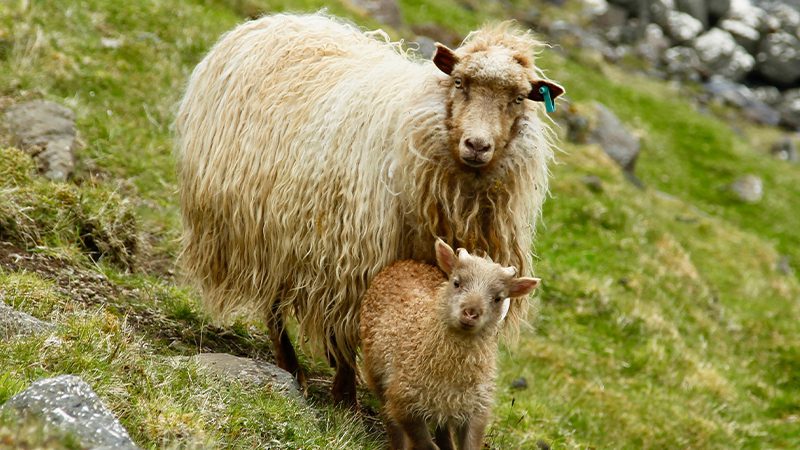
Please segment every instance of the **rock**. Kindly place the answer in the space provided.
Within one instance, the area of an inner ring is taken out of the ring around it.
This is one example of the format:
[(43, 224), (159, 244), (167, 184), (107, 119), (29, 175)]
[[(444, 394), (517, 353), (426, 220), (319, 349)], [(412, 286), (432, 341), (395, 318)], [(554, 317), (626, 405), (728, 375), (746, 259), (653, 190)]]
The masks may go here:
[(745, 49), (738, 45), (731, 34), (718, 28), (714, 28), (696, 38), (692, 44), (695, 49), (701, 62), (708, 72), (718, 74), (733, 80), (739, 80), (752, 70), (755, 64), (755, 60)]
[(59, 181), (64, 181), (70, 176), (74, 168), (75, 162), (74, 153), (76, 145), (76, 131), (73, 111), (65, 107), (49, 101), (36, 100), (15, 105), (8, 109), (5, 114), (7, 125), (17, 144), (36, 159), (40, 171), (49, 179)]
[(758, 63), (757, 68), (758, 72), (766, 79), (778, 85), (787, 86), (800, 81), (800, 40), (796, 36), (783, 31), (777, 31), (766, 36), (761, 42), (757, 56)]
[(707, 7), (710, 18), (720, 18), (725, 16), (729, 12), (731, 5), (731, 0), (707, 0)]
[(778, 28), (783, 31), (796, 36), (797, 32), (800, 27), (800, 11), (782, 2), (773, 1), (767, 2), (762, 6), (767, 16), (777, 23), (777, 27), (773, 25), (773, 28)]
[(589, 190), (595, 193), (600, 193), (604, 191), (602, 180), (598, 176), (594, 175), (587, 175), (580, 178), (584, 185), (586, 185)]
[(730, 33), (734, 40), (748, 52), (751, 54), (756, 54), (761, 37), (758, 30), (739, 20), (727, 19), (723, 19), (718, 26), (719, 28)]
[(105, 38), (101, 38), (101, 45), (103, 48), (112, 49), (117, 49), (121, 47), (122, 47), (123, 43), (122, 39), (114, 38), (107, 38), (103, 37)]
[(784, 91), (782, 100), (778, 107), (778, 109), (781, 115), (781, 123), (791, 129), (800, 130), (800, 89), (793, 89)]
[(788, 137), (785, 137), (774, 143), (771, 148), (771, 154), (781, 160), (792, 162), (797, 162), (798, 160), (797, 149), (794, 140)]
[(566, 118), (567, 122), (567, 138), (570, 142), (584, 144), (588, 142), (589, 126), (589, 120), (572, 109), (571, 107)]
[(746, 175), (734, 181), (731, 185), (731, 189), (738, 199), (746, 203), (756, 203), (760, 201), (763, 196), (763, 182), (761, 178), (754, 175)]
[(678, 44), (684, 43), (693, 39), (703, 31), (704, 26), (699, 20), (685, 13), (677, 11), (669, 11), (667, 15), (666, 30), (670, 37)]
[(380, 22), (396, 28), (403, 25), (402, 15), (396, 0), (352, 0), (352, 3), (356, 6), (363, 9), (372, 17)]
[(753, 5), (749, 0), (731, 0), (728, 12), (723, 18), (739, 21), (749, 27), (757, 30), (760, 32), (763, 28), (766, 14), (763, 9)]
[(773, 86), (760, 86), (756, 87), (750, 87), (751, 91), (756, 98), (762, 102), (768, 105), (773, 106), (777, 106), (783, 100), (783, 96), (779, 89)]
[(511, 388), (517, 390), (523, 390), (528, 388), (528, 384), (526, 378), (524, 377), (520, 377), (515, 379), (511, 382)]
[(780, 124), (780, 113), (774, 108), (760, 100), (747, 86), (733, 82), (715, 74), (704, 86), (707, 92), (715, 98), (740, 109), (747, 118), (754, 122), (774, 126)]
[(428, 59), (432, 59), (434, 53), (436, 49), (435, 42), (434, 40), (426, 36), (417, 36), (415, 39), (416, 46), (417, 44), (416, 52), (421, 58)]
[(780, 274), (788, 276), (794, 276), (794, 270), (791, 265), (788, 256), (781, 256), (778, 260), (776, 264), (776, 269)]
[(661, 56), (669, 46), (669, 42), (661, 28), (656, 23), (651, 23), (646, 26), (642, 40), (636, 46), (636, 53), (652, 65), (657, 65), (661, 60)]
[(619, 119), (609, 110), (603, 105), (599, 103), (595, 103), (595, 107), (597, 115), (596, 125), (590, 134), (589, 141), (600, 145), (605, 152), (626, 171), (633, 172), (640, 149), (640, 142), (639, 138), (627, 131), (625, 127)]
[(700, 22), (704, 30), (708, 25), (708, 8), (705, 0), (674, 0), (676, 8), (681, 12), (689, 15)]
[(593, 51), (599, 54), (608, 61), (617, 61), (620, 57), (620, 52), (610, 45), (597, 35), (587, 31), (580, 27), (561, 20), (558, 20), (549, 25), (548, 32), (551, 38), (560, 44), (563, 48), (573, 48), (577, 47)]
[(51, 323), (45, 322), (27, 314), (16, 310), (2, 301), (0, 301), (0, 339), (9, 339), (16, 336), (24, 336), (51, 331), (55, 328)]
[(606, 0), (583, 0), (584, 9), (583, 10), (584, 15), (590, 18), (597, 18), (606, 14), (608, 14), (609, 10), (613, 8), (616, 9), (624, 14), (623, 23), (627, 16), (627, 11), (616, 5), (609, 5)]
[(30, 414), (41, 417), (52, 426), (73, 434), (77, 437), (82, 447), (125, 450), (137, 448), (122, 425), (105, 406), (89, 385), (80, 378), (72, 375), (63, 375), (37, 381), (25, 390), (9, 399), (0, 410), (12, 410), (22, 414)]
[(223, 353), (202, 353), (192, 357), (201, 369), (230, 381), (235, 381), (260, 387), (266, 387), (291, 398), (298, 400), (303, 400), (298, 383), (290, 373), (270, 363)]
[(701, 64), (698, 54), (692, 47), (677, 46), (667, 49), (664, 53), (662, 57), (664, 64), (664, 68), (669, 78), (684, 81), (700, 81), (699, 71)]

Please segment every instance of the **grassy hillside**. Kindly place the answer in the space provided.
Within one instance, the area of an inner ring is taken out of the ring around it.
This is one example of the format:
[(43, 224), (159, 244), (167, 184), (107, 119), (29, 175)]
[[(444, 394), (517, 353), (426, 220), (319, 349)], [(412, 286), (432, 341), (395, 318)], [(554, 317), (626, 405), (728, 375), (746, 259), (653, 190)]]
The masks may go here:
[[(775, 270), (781, 254), (800, 267), (800, 167), (769, 158), (763, 148), (763, 139), (776, 131), (729, 123), (695, 110), (686, 93), (662, 83), (640, 78), (572, 52), (564, 56), (551, 52), (541, 59), (550, 76), (566, 86), (570, 100), (579, 108), (600, 100), (643, 137), (638, 174), (648, 188), (634, 189), (598, 147), (564, 144), (553, 172), (552, 192), (537, 239), (537, 273), (544, 279), (531, 324), (516, 343), (503, 347), (497, 412), (487, 440), (495, 448), (534, 448), (540, 439), (556, 448), (800, 448), (800, 279)], [(90, 383), (142, 447), (381, 448), (383, 436), (373, 413), (355, 415), (329, 407), (324, 394), (330, 375), (321, 361), (305, 360), (313, 375), (311, 407), (302, 407), (270, 393), (238, 385), (223, 386), (198, 374), (196, 367), (168, 357), (212, 350), (269, 359), (269, 345), (258, 323), (241, 323), (226, 327), (214, 327), (197, 308), (195, 295), (172, 274), (179, 225), (170, 126), (187, 75), (220, 34), (251, 15), (274, 10), (314, 10), (322, 6), (372, 28), (378, 25), (350, 2), (229, 0), (144, 0), (135, 3), (105, 0), (13, 1), (0, 3), (0, 105), (44, 97), (75, 109), (82, 143), (75, 181), (65, 186), (34, 178), (31, 161), (0, 135), (0, 296), (14, 307), (58, 324), (55, 339), (42, 336), (0, 342), (0, 404), (41, 376), (76, 373)], [(470, 8), (471, 2), (402, 0), (401, 7), (408, 26), (434, 22), (462, 34), (488, 18), (503, 17), (500, 7)], [(74, 448), (74, 441), (31, 424), (19, 433), (14, 418), (0, 416), (0, 445)], [(757, 173), (765, 181), (765, 200), (756, 204), (738, 203), (725, 187), (739, 175)], [(583, 180), (589, 174), (602, 179), (602, 189), (591, 188)], [(511, 380), (525, 376), (528, 389), (512, 390)], [(409, 29), (392, 30), (395, 37), (410, 36)], [(548, 5), (543, 14), (566, 13)]]

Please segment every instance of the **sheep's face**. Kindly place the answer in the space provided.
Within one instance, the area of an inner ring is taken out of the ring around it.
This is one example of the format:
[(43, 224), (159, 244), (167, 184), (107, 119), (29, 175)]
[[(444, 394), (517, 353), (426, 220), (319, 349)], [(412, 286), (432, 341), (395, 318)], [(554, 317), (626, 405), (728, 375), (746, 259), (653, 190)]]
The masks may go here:
[(447, 285), (442, 288), (441, 295), (442, 317), (446, 324), (453, 329), (469, 334), (479, 334), (487, 330), (495, 330), (502, 323), (509, 308), (511, 298), (526, 296), (539, 284), (540, 280), (536, 278), (516, 277), (516, 269), (512, 267), (504, 267), (486, 258), (471, 255), (464, 249), (459, 249), (457, 254), (439, 238), (435, 246), (437, 261), (440, 267), (448, 276)]
[(447, 108), (448, 112), (447, 124), (450, 134), (450, 149), (454, 158), (467, 167), (481, 169), (488, 167), (492, 161), (502, 157), (503, 152), (517, 131), (518, 123), (526, 110), (526, 104), (529, 100), (544, 101), (538, 89), (543, 85), (549, 86), (553, 100), (565, 91), (555, 83), (537, 78), (527, 57), (521, 56), (510, 49), (499, 46), (494, 46), (455, 52), (438, 43), (433, 61), (440, 70), (450, 76), (446, 85), (448, 92)]

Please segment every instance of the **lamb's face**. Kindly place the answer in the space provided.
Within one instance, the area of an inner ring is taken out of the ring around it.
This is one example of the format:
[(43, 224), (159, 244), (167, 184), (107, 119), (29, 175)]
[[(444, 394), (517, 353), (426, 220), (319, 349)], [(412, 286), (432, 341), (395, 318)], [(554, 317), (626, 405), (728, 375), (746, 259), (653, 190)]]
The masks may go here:
[(437, 260), (441, 269), (448, 274), (448, 282), (441, 292), (442, 318), (450, 328), (469, 334), (479, 334), (486, 330), (496, 329), (503, 321), (508, 311), (511, 298), (527, 295), (539, 284), (540, 280), (535, 278), (516, 278), (516, 269), (512, 267), (504, 267), (488, 259), (471, 255), (464, 249), (459, 249), (457, 256), (450, 247), (441, 240), (437, 240), (436, 247)]
[(536, 79), (527, 59), (504, 47), (495, 46), (476, 51), (463, 52), (459, 55), (438, 43), (434, 62), (440, 70), (449, 75), (447, 108), (448, 112), (447, 124), (450, 134), (451, 153), (458, 162), (467, 167), (480, 169), (490, 166), (492, 161), (502, 157), (504, 151), (516, 132), (518, 122), (526, 110), (526, 102), (530, 100), (543, 101), (537, 89), (546, 84), (551, 90), (553, 100), (564, 92), (563, 88), (548, 81)]

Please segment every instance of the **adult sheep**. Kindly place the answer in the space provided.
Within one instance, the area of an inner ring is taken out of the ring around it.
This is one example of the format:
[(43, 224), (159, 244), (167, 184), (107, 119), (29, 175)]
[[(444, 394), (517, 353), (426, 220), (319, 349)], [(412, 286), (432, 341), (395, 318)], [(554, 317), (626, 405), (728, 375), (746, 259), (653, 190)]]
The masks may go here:
[[(176, 119), (181, 207), (184, 226), (182, 261), (189, 275), (199, 281), (205, 305), (220, 318), (242, 310), (255, 311), (268, 325), (279, 366), (303, 378), (283, 323), (287, 313), (296, 317), (300, 338), (313, 350), (324, 351), (337, 368), (333, 391), (335, 401), (355, 402), (354, 360), (358, 343), (359, 300), (374, 275), (395, 260), (409, 258), (436, 262), (432, 249), (436, 237), (466, 249), (487, 249), (495, 262), (520, 267), (523, 277), (530, 272), (532, 235), (546, 194), (552, 147), (549, 129), (540, 118), (543, 85), (557, 98), (564, 89), (545, 79), (533, 62), (540, 43), (508, 22), (472, 32), (455, 52), (439, 44), (432, 63), (413, 60), (380, 33), (365, 34), (353, 26), (322, 14), (290, 15), (279, 14), (244, 23), (222, 37), (192, 73)], [(507, 322), (513, 332), (527, 310), (522, 300), (512, 303)]]

